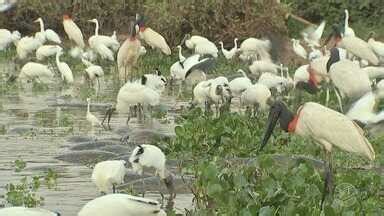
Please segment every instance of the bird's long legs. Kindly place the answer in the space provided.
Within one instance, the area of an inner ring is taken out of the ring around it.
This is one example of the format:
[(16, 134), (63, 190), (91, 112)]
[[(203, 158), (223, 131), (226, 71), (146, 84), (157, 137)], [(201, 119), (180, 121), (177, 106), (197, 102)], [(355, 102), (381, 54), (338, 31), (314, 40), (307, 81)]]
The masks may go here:
[(342, 102), (340, 95), (337, 90), (338, 89), (334, 88), (335, 93), (339, 104), (340, 112), (343, 113), (343, 109)]
[(111, 185), (113, 186), (112, 191), (113, 189), (113, 193), (116, 193), (116, 185), (115, 184)]
[(324, 163), (324, 188), (322, 196), (321, 204), (321, 208), (323, 208), (324, 202), (327, 195), (331, 195), (333, 190), (333, 178), (332, 161), (332, 157), (331, 152), (327, 151), (326, 150), (325, 155), (326, 159)]
[(146, 192), (145, 188), (145, 184), (143, 172), (141, 177), (142, 181), (142, 197), (146, 196), (145, 195), (145, 190)]
[(326, 88), (326, 97), (325, 106), (328, 107), (329, 101), (330, 91), (328, 85)]

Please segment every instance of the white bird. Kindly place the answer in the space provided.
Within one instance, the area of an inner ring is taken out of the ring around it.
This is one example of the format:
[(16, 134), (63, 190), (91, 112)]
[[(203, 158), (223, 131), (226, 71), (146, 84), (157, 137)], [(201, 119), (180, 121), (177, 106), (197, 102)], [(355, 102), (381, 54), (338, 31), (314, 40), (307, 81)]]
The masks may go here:
[(184, 38), (183, 40), (185, 40), (185, 44), (188, 49), (195, 49), (195, 47), (198, 43), (210, 41), (206, 38), (198, 35), (195, 35), (191, 36), (187, 34)]
[(249, 67), (249, 71), (250, 69), (251, 73), (259, 76), (263, 73), (268, 72), (276, 74), (278, 73), (279, 66), (268, 60), (257, 60), (259, 61), (254, 61)]
[(112, 188), (113, 193), (117, 192), (116, 191), (116, 185), (118, 185), (124, 183), (124, 177), (126, 173), (126, 169), (125, 166), (126, 162), (123, 160), (111, 160), (107, 161), (103, 161), (96, 164), (93, 170), (91, 180), (92, 178), (93, 184), (94, 182), (101, 193), (106, 193)]
[(147, 52), (146, 48), (143, 46), (140, 47), (139, 55), (141, 56), (146, 54)]
[(26, 36), (26, 37), (21, 38), (18, 42), (16, 46), (16, 51), (19, 59), (23, 59), (27, 58), (28, 55), (32, 53), (39, 48), (43, 43), (41, 42), (43, 41), (38, 38)]
[(251, 37), (243, 41), (240, 46), (239, 51), (240, 51), (242, 55), (247, 56), (254, 59), (252, 60), (254, 60), (258, 59), (267, 61), (271, 59), (270, 53), (269, 53), (272, 47), (271, 46), (271, 42), (268, 40), (262, 40), (255, 38)]
[(86, 67), (85, 71), (89, 80), (92, 81), (101, 77), (104, 75), (104, 72), (101, 66), (93, 64), (93, 63), (86, 60), (87, 59), (82, 58), (82, 62), (87, 68)]
[(230, 101), (230, 99), (232, 96), (232, 94), (228, 84), (228, 80), (222, 78), (225, 78), (223, 77), (218, 77), (218, 78), (210, 80), (209, 82), (208, 93), (208, 107), (211, 103), (215, 104), (216, 112), (216, 114), (219, 114), (219, 110), (220, 106)]
[(47, 58), (55, 55), (63, 50), (62, 47), (61, 47), (57, 45), (42, 45), (44, 46), (40, 46), (36, 51), (36, 56), (37, 60), (41, 61)]
[(315, 28), (312, 26), (309, 27), (302, 31), (301, 35), (302, 35), (304, 40), (309, 46), (316, 47), (320, 47), (320, 40), (324, 31), (326, 23), (326, 21), (323, 21), (320, 25)]
[(165, 179), (166, 177), (166, 158), (164, 154), (161, 149), (156, 146), (152, 145), (142, 144), (144, 145), (139, 145), (133, 150), (129, 159), (129, 161), (132, 165), (133, 171), (140, 175), (144, 174), (143, 173), (143, 170), (145, 167), (150, 168), (154, 168), (155, 170), (155, 175), (158, 175), (161, 179)]
[(359, 98), (365, 94), (371, 91), (371, 84), (367, 73), (362, 72), (360, 68), (355, 64), (351, 61), (346, 59), (340, 60), (339, 54), (339, 50), (336, 48), (331, 48), (331, 56), (327, 64), (327, 69), (330, 77), (334, 85), (338, 88), (342, 95), (342, 97), (347, 97), (353, 100)]
[(44, 34), (46, 40), (51, 41), (56, 43), (61, 44), (61, 40), (59, 36), (56, 32), (51, 29), (45, 29), (44, 27), (44, 23), (41, 17), (34, 21), (37, 22), (39, 22), (40, 26), (40, 33)]
[(21, 81), (34, 80), (38, 80), (36, 81), (46, 83), (51, 82), (54, 76), (53, 72), (45, 65), (33, 62), (27, 62), (22, 68), (20, 73), (18, 77)]
[(345, 17), (344, 32), (344, 37), (355, 37), (355, 33), (353, 29), (349, 27), (349, 14), (348, 10), (343, 11), (345, 12)]
[(166, 216), (166, 213), (161, 209), (161, 205), (156, 201), (144, 198), (133, 196), (126, 194), (111, 194), (102, 196), (92, 200), (82, 207), (82, 208), (78, 214), (78, 216), (108, 216), (106, 215), (115, 216)]
[(257, 83), (260, 84), (261, 84), (269, 88), (270, 89), (274, 88), (276, 89), (278, 93), (280, 93), (285, 89), (289, 88), (292, 84), (293, 87), (293, 81), (283, 76), (276, 75), (268, 72), (260, 75), (260, 76)]
[(298, 83), (305, 82), (303, 83), (308, 83), (310, 80), (310, 75), (308, 71), (308, 69), (309, 65), (307, 64), (305, 65), (303, 65), (296, 69), (293, 79), (294, 85), (295, 87)]
[(150, 88), (156, 91), (160, 94), (165, 90), (165, 86), (167, 82), (166, 78), (165, 77), (161, 75), (161, 73), (157, 67), (154, 74), (147, 74), (143, 75), (145, 78), (145, 86)]
[(222, 41), (218, 42), (220, 43), (222, 52), (225, 58), (228, 59), (228, 60), (233, 58), (238, 51), (239, 50), (237, 44), (238, 38), (235, 38), (234, 41), (234, 47), (230, 50), (229, 51), (225, 49)]
[(119, 73), (119, 78), (126, 81), (129, 74), (130, 75), (134, 75), (132, 74), (132, 69), (136, 66), (138, 58), (139, 58), (140, 54), (141, 44), (140, 40), (136, 37), (136, 32), (135, 25), (131, 22), (130, 32), (128, 37), (119, 49), (117, 56), (117, 62)]
[(183, 56), (182, 51), (182, 46), (180, 45), (177, 46), (178, 50), (179, 62), (184, 62), (186, 59), (187, 58)]
[(0, 216), (60, 216), (60, 214), (55, 212), (50, 211), (45, 209), (39, 208), (35, 208), (17, 207), (6, 207), (8, 208), (4, 208), (0, 209)]
[(109, 36), (101, 35), (99, 35), (99, 24), (96, 18), (88, 21), (91, 22), (95, 23), (96, 27), (95, 28), (95, 34), (88, 39), (88, 42), (91, 48), (97, 53), (104, 59), (107, 59), (111, 61), (114, 61), (114, 54), (112, 50), (116, 50), (118, 49), (120, 45), (118, 41)]
[(260, 110), (265, 110), (269, 107), (267, 103), (269, 99), (270, 99), (272, 94), (268, 87), (262, 84), (256, 83), (256, 84), (249, 86), (241, 95), (241, 105), (244, 105), (254, 109), (254, 114), (256, 114), (257, 110), (262, 109)]
[(171, 50), (166, 41), (164, 37), (152, 29), (148, 27), (146, 27), (144, 21), (142, 17), (139, 17), (137, 21), (137, 22), (139, 29), (139, 34), (140, 38), (144, 40), (152, 49), (157, 48), (161, 50), (165, 55), (171, 55)]
[(301, 57), (305, 59), (307, 59), (308, 55), (306, 50), (304, 48), (300, 43), (300, 41), (295, 39), (291, 39), (291, 40), (293, 43), (293, 49), (296, 54)]
[(362, 97), (360, 99), (353, 103), (351, 107), (346, 114), (350, 119), (359, 121), (359, 123), (363, 123), (365, 125), (371, 124), (375, 124), (383, 120), (384, 120), (384, 111), (377, 112), (377, 108), (378, 104), (380, 101), (380, 99), (384, 97), (384, 92), (379, 90), (374, 92), (369, 92)]
[(113, 41), (112, 44), (111, 48), (116, 52), (119, 48), (120, 46), (120, 44), (117, 37), (116, 32), (117, 31), (113, 31), (113, 33), (110, 37), (112, 40)]
[(5, 29), (0, 29), (0, 51), (6, 50), (10, 45), (10, 44), (14, 43), (16, 46), (16, 44), (20, 39), (21, 38), (21, 34), (17, 31), (13, 31), (12, 34), (9, 30)]
[(209, 93), (210, 81), (206, 80), (208, 81), (202, 81), (200, 82), (194, 87), (193, 92), (193, 103), (196, 104), (203, 104), (207, 103), (209, 95)]
[(86, 120), (90, 123), (91, 123), (92, 128), (94, 126), (102, 126), (102, 124), (100, 120), (93, 114), (90, 111), (90, 107), (91, 99), (89, 98), (85, 99), (87, 100), (87, 107)]
[(375, 159), (375, 152), (371, 144), (364, 136), (362, 129), (346, 116), (340, 113), (314, 102), (307, 102), (298, 109), (296, 114), (292, 113), (283, 102), (277, 100), (271, 107), (266, 128), (260, 149), (260, 151), (264, 148), (272, 134), (277, 122), (279, 120), (281, 129), (287, 132), (296, 134), (300, 136), (310, 138), (322, 147), (323, 147), (326, 153), (327, 169), (325, 169), (325, 185), (321, 205), (323, 206), (326, 194), (332, 191), (330, 183), (332, 179), (331, 153), (334, 146), (344, 151), (357, 154), (365, 157), (372, 161)]
[(315, 49), (315, 48), (311, 46), (310, 49), (311, 47), (311, 51), (308, 55), (308, 60), (311, 61), (312, 61), (319, 58), (323, 57), (323, 53), (318, 49)]
[(208, 58), (206, 58), (200, 59), (202, 55), (194, 54), (196, 55), (189, 56), (186, 60), (182, 62), (180, 61), (176, 61), (170, 68), (170, 72), (172, 80), (185, 80), (187, 76), (187, 72), (193, 72), (193, 70), (200, 70), (200, 69), (206, 72), (207, 70), (211, 69), (209, 63), (212, 63), (212, 59)]
[[(91, 62), (92, 62), (96, 61), (97, 57), (97, 54), (91, 49), (90, 49), (86, 50), (87, 51), (81, 53), (81, 57), (82, 59), (85, 59)], [(70, 55), (74, 58), (76, 58), (80, 57), (80, 56), (74, 55), (76, 56), (72, 56), (72, 54)], [(81, 52), (81, 50), (79, 51)]]
[(362, 71), (368, 74), (369, 79), (372, 80), (379, 78), (384, 78), (384, 67), (377, 67), (370, 66), (362, 68), (361, 69)]
[(202, 41), (204, 42), (200, 42), (195, 45), (195, 49), (194, 50), (196, 54), (205, 55), (210, 55), (215, 58), (219, 57), (218, 56), (218, 50), (216, 46), (213, 42), (209, 41)]
[(252, 83), (250, 79), (248, 78), (246, 74), (243, 70), (239, 69), (238, 72), (242, 74), (242, 77), (239, 77), (234, 79), (229, 82), (229, 86), (234, 97), (238, 97), (241, 96), (242, 92), (244, 91), (252, 85)]
[(61, 76), (62, 80), (69, 84), (72, 84), (74, 81), (74, 79), (72, 71), (68, 65), (67, 63), (63, 62), (60, 61), (60, 56), (64, 53), (62, 52), (61, 51), (56, 53), (56, 64), (58, 69), (61, 74)]
[(85, 46), (83, 36), (83, 35), (80, 29), (73, 21), (69, 15), (63, 15), (63, 24), (64, 30), (66, 33), (69, 39), (75, 42), (79, 48), (80, 47), (82, 50)]

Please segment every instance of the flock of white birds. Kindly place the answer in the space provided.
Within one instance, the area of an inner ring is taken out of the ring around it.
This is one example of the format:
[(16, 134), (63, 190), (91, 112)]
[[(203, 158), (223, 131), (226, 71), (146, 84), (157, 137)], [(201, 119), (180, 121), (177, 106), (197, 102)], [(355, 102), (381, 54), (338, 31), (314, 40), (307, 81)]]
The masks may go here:
[[(96, 58), (117, 62), (119, 79), (125, 82), (118, 92), (115, 106), (108, 110), (108, 125), (113, 111), (131, 114), (133, 107), (143, 113), (143, 108), (158, 105), (167, 82), (183, 84), (193, 83), (193, 104), (210, 108), (211, 104), (215, 105), (217, 115), (221, 106), (230, 102), (237, 97), (241, 105), (254, 109), (254, 113), (270, 109), (266, 132), (260, 150), (265, 146), (278, 120), (284, 131), (312, 138), (330, 154), (334, 146), (348, 152), (359, 154), (373, 160), (375, 156), (373, 148), (362, 132), (361, 127), (372, 127), (383, 122), (384, 113), (376, 110), (377, 104), (384, 95), (384, 82), (375, 80), (384, 77), (384, 67), (378, 66), (384, 61), (384, 43), (377, 41), (371, 36), (368, 41), (360, 39), (348, 25), (348, 11), (346, 9), (343, 28), (333, 27), (331, 50), (321, 47), (321, 40), (326, 23), (322, 22), (319, 26), (311, 26), (302, 32), (303, 40), (292, 39), (292, 47), (298, 58), (305, 60), (309, 63), (298, 67), (292, 79), (288, 68), (273, 61), (271, 57), (272, 43), (267, 39), (248, 38), (243, 40), (238, 48), (238, 38), (234, 39), (234, 47), (229, 50), (225, 49), (223, 43), (219, 42), (223, 56), (230, 62), (232, 58), (238, 58), (249, 64), (249, 73), (239, 69), (240, 76), (231, 80), (223, 76), (207, 79), (207, 73), (214, 68), (215, 59), (219, 57), (219, 50), (213, 42), (203, 36), (187, 35), (178, 47), (178, 60), (170, 68), (170, 77), (168, 81), (157, 68), (154, 73), (139, 76), (135, 75), (138, 60), (147, 53), (143, 43), (165, 55), (171, 55), (171, 50), (163, 36), (145, 25), (143, 18), (137, 15), (135, 22), (131, 23), (128, 38), (121, 44), (117, 39), (116, 32), (109, 36), (99, 34), (99, 25), (96, 19), (88, 20), (96, 25), (94, 35), (89, 38), (87, 47), (81, 30), (68, 14), (63, 16), (63, 27), (68, 39), (74, 43), (68, 51), (73, 58), (81, 59), (86, 68), (84, 73), (91, 82), (104, 75), (103, 68), (95, 63)], [(38, 82), (52, 82), (55, 74), (51, 67), (44, 63), (50, 58), (56, 57), (56, 67), (64, 83), (71, 84), (75, 81), (70, 65), (59, 59), (63, 53), (62, 40), (53, 30), (45, 28), (43, 19), (39, 18), (35, 22), (40, 23), (40, 31), (33, 36), (22, 37), (19, 32), (0, 29), (0, 50), (5, 51), (14, 43), (18, 59), (28, 61), (35, 52), (37, 62), (29, 61), (22, 66), (18, 79), (22, 82), (26, 80), (34, 80)], [(123, 183), (126, 167), (126, 161), (106, 161), (96, 164), (92, 174), (92, 180), (102, 194), (113, 193), (96, 198), (85, 205), (77, 215), (81, 216), (166, 215), (157, 201), (116, 193), (116, 186)], [(143, 174), (143, 167), (152, 167), (172, 192), (172, 175), (166, 168), (166, 159), (164, 154), (158, 147), (151, 145), (139, 145), (133, 151), (129, 161), (136, 173)], [(281, 100), (293, 89), (303, 90), (312, 94), (322, 90), (322, 85), (327, 93), (325, 104), (310, 102), (303, 104), (296, 113), (290, 112)], [(0, 210), (0, 215), (46, 216), (60, 214), (37, 208), (9, 207)], [(334, 90), (339, 102), (340, 112), (327, 108), (330, 90)], [(90, 112), (90, 100), (88, 97), (86, 118), (94, 127), (105, 124)], [(184, 56), (182, 50), (183, 44), (194, 53), (189, 56)], [(350, 109), (343, 114), (343, 102), (347, 98)], [(309, 51), (299, 43), (305, 43)], [(251, 76), (259, 78), (254, 82)]]

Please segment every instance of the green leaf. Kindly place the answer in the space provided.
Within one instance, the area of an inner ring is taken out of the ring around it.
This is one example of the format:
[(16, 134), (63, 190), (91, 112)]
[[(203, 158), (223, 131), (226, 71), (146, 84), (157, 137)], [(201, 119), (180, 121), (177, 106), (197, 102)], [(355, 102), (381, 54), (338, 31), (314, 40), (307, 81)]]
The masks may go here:
[(261, 208), (259, 212), (259, 216), (271, 216), (273, 215), (273, 211), (270, 206), (265, 206)]
[(207, 192), (207, 193), (209, 196), (213, 196), (218, 193), (222, 192), (223, 189), (222, 189), (221, 185), (217, 184), (211, 184), (213, 185), (208, 185)]

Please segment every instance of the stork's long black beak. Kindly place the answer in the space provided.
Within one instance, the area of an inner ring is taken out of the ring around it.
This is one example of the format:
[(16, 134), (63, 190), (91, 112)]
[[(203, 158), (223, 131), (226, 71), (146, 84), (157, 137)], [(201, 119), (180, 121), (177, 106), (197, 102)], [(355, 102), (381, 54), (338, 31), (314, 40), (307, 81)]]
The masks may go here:
[(281, 110), (277, 107), (272, 106), (268, 117), (267, 128), (264, 134), (264, 136), (260, 147), (259, 152), (263, 150), (272, 134), (275, 127), (280, 116)]

